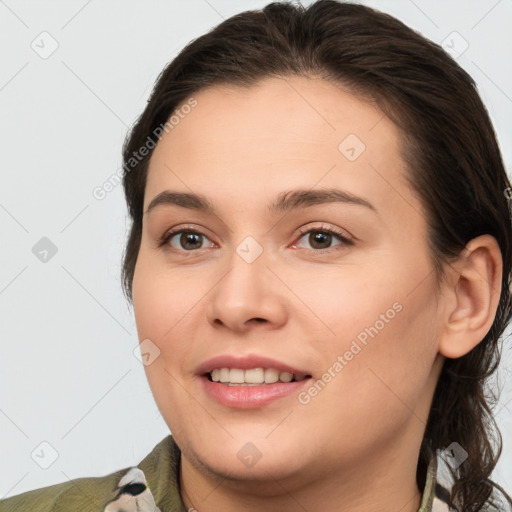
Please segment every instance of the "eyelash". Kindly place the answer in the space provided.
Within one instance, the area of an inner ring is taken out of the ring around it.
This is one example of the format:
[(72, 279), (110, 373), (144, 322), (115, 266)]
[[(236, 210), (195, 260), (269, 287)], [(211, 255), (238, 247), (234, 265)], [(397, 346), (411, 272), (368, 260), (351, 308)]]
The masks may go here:
[[(341, 241), (342, 245), (349, 246), (354, 245), (354, 242), (348, 238), (340, 231), (335, 228), (326, 228), (323, 226), (312, 228), (300, 228), (299, 231), (300, 235), (299, 239), (303, 237), (303, 236), (312, 232), (318, 232), (333, 235)], [(169, 243), (169, 242), (175, 235), (183, 233), (190, 233), (205, 237), (209, 240), (209, 238), (203, 233), (193, 228), (181, 227), (165, 233), (158, 239), (158, 247), (160, 248)], [(336, 246), (323, 249), (305, 249), (317, 253), (322, 253), (330, 252), (333, 250), (340, 250)], [(165, 249), (172, 251), (179, 251), (185, 253), (190, 253), (188, 255), (198, 251), (198, 249), (192, 250), (178, 250), (169, 246)]]

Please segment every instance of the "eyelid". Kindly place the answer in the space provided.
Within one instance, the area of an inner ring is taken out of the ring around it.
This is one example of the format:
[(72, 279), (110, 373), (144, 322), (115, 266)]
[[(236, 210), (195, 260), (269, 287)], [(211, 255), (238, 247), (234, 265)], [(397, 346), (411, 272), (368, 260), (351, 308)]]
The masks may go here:
[(300, 228), (298, 230), (301, 235), (303, 235), (313, 231), (326, 232), (332, 233), (348, 241), (352, 241), (353, 237), (346, 231), (339, 228), (322, 223), (320, 226), (303, 226)]

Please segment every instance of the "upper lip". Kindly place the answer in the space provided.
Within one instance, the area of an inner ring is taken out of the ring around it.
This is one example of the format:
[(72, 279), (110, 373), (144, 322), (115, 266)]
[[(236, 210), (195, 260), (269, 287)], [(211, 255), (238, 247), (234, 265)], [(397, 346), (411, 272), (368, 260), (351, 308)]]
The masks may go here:
[(242, 369), (263, 368), (274, 368), (281, 372), (286, 372), (301, 376), (311, 375), (307, 371), (268, 357), (258, 355), (236, 356), (228, 354), (214, 357), (206, 361), (199, 365), (196, 371), (197, 375), (204, 375), (211, 372), (213, 369), (230, 368)]

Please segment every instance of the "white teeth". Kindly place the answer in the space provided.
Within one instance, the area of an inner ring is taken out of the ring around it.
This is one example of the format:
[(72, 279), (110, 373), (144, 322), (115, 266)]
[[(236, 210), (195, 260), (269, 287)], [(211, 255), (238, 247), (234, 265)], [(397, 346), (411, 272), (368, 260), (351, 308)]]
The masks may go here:
[(280, 373), (279, 377), (282, 382), (291, 382), (293, 378), (293, 373), (283, 372), (281, 373)]
[(245, 377), (244, 381), (247, 383), (251, 383), (260, 384), (264, 382), (264, 369), (262, 368), (253, 368), (255, 369), (251, 369), (245, 370)]
[(279, 372), (277, 369), (269, 368), (265, 370), (265, 372), (264, 379), (265, 383), (274, 383), (278, 381), (279, 379)]
[(255, 385), (276, 383), (277, 381), (288, 383), (295, 379), (297, 381), (303, 380), (306, 376), (294, 376), (294, 374), (287, 372), (281, 372), (274, 368), (267, 368), (265, 369), (260, 367), (245, 370), (234, 368), (219, 368), (213, 369), (210, 373), (212, 381), (219, 382), (231, 385)]
[[(219, 381), (223, 383), (225, 383), (229, 382), (229, 378), (230, 372), (228, 368), (221, 368), (219, 372)], [(212, 379), (215, 380), (213, 377), (213, 371), (212, 374)]]
[(244, 370), (240, 369), (230, 369), (229, 374), (229, 382), (232, 383), (244, 383)]

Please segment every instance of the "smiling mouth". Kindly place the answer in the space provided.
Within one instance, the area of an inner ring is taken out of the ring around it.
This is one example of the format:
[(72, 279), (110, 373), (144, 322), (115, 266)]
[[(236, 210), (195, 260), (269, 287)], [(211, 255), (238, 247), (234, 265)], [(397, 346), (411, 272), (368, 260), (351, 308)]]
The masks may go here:
[(283, 383), (298, 382), (311, 377), (311, 375), (303, 374), (296, 374), (280, 371), (274, 368), (260, 368), (243, 369), (235, 368), (216, 368), (204, 375), (209, 381), (230, 386), (262, 386), (277, 383)]

